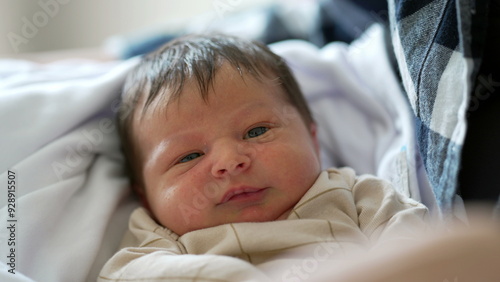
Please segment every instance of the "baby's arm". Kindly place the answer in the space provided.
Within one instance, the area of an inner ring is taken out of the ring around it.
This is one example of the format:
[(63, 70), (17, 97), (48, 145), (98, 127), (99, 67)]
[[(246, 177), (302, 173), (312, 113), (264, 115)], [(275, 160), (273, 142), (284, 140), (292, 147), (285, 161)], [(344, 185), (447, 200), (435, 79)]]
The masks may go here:
[(256, 267), (242, 260), (233, 257), (213, 255), (192, 255), (184, 254), (183, 247), (177, 240), (178, 236), (171, 231), (158, 225), (143, 208), (138, 208), (132, 213), (129, 224), (129, 231), (122, 242), (123, 248), (106, 263), (99, 276), (98, 281), (231, 281), (237, 280), (256, 281), (264, 281), (269, 280)]
[(419, 237), (418, 235), (425, 234), (429, 227), (429, 216), (427, 208), (422, 204), (415, 201), (398, 193), (390, 183), (375, 177), (362, 175), (358, 177), (355, 182), (352, 190), (354, 199), (358, 213), (359, 226), (363, 232), (373, 242), (381, 243), (383, 241), (390, 241), (410, 238), (414, 239)]
[(109, 260), (99, 275), (98, 281), (198, 281), (270, 281), (267, 277), (254, 266), (242, 260), (233, 257), (214, 255), (177, 255), (159, 248), (124, 248)]

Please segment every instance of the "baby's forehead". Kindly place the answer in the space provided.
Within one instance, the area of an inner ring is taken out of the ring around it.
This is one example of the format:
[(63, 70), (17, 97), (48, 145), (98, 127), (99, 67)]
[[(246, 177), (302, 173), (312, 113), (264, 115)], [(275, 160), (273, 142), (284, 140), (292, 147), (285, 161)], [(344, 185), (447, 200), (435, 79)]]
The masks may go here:
[(178, 103), (185, 99), (186, 93), (196, 93), (196, 95), (190, 95), (202, 100), (209, 105), (211, 101), (219, 99), (215, 90), (215, 85), (223, 85), (234, 79), (240, 80), (243, 87), (249, 83), (256, 83), (265, 88), (274, 89), (271, 91), (282, 98), (283, 103), (289, 103), (289, 100), (280, 82), (279, 77), (271, 72), (270, 70), (265, 73), (246, 70), (226, 62), (219, 67), (210, 82), (203, 81), (201, 82), (195, 78), (197, 77), (191, 76), (185, 79), (180, 86), (177, 84), (172, 84), (167, 81), (165, 81), (156, 98), (147, 105), (144, 103), (147, 99), (147, 93), (143, 93), (141, 100), (139, 104), (138, 116), (142, 116), (154, 114), (164, 114), (171, 107), (181, 107), (183, 103)]

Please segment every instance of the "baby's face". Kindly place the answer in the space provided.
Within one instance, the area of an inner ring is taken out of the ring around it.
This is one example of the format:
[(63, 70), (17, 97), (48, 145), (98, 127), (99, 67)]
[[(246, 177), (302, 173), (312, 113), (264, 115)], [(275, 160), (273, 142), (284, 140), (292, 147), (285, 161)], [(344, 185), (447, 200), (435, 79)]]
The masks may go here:
[(281, 87), (270, 82), (259, 82), (247, 74), (243, 77), (226, 63), (216, 75), (214, 85), (210, 90), (207, 103), (202, 100), (195, 82), (186, 85), (179, 100), (171, 102), (165, 110), (155, 111), (149, 110), (141, 122), (137, 116), (134, 122), (137, 143), (144, 162), (143, 171), (145, 194), (150, 210), (157, 221), (179, 235), (195, 230), (228, 223), (271, 221), (286, 218), (292, 208), (312, 185), (321, 171), (315, 125), (306, 125), (295, 108), (286, 103)]

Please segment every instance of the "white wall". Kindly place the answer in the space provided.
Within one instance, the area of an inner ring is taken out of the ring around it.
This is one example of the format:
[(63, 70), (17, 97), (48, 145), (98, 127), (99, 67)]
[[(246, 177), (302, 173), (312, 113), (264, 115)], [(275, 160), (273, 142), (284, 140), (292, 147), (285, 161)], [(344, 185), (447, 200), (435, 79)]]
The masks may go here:
[(247, 7), (273, 1), (269, 0), (173, 0), (0, 0), (0, 34), (4, 40), (0, 40), (0, 54), (4, 56), (11, 54), (79, 48), (90, 48), (102, 46), (103, 42), (112, 35), (129, 33), (135, 31), (153, 28), (163, 28), (168, 29), (172, 22), (186, 23), (208, 13), (216, 13), (215, 5), (221, 3), (236, 10), (240, 10)]

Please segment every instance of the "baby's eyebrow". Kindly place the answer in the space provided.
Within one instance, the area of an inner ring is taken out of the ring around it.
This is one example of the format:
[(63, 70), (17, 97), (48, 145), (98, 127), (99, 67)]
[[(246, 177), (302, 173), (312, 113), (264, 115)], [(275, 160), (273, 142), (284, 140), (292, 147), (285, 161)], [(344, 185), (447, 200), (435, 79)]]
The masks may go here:
[(263, 109), (266, 105), (267, 104), (261, 101), (257, 101), (248, 104), (243, 107), (242, 107), (234, 112), (234, 115), (238, 116), (239, 115), (247, 116), (250, 113), (256, 110), (258, 110)]

